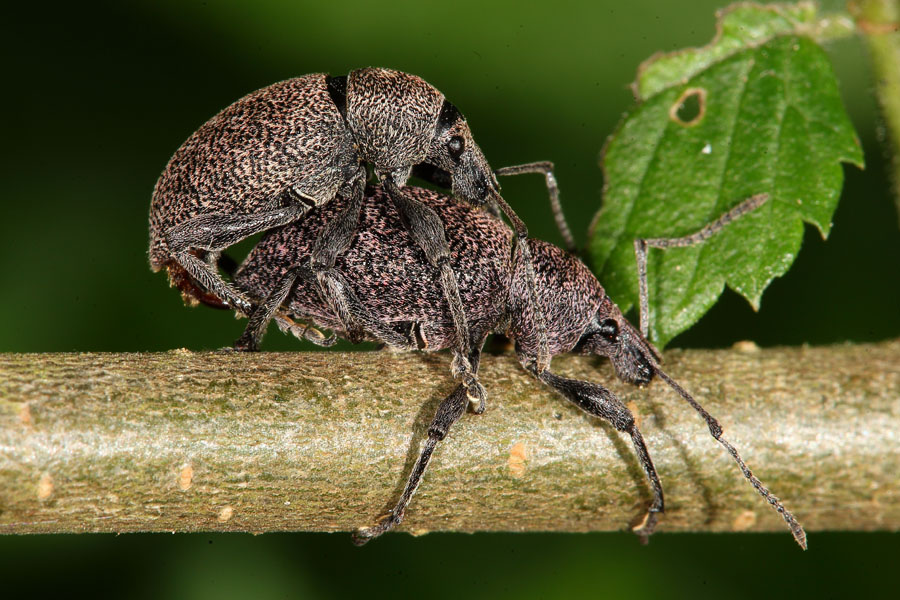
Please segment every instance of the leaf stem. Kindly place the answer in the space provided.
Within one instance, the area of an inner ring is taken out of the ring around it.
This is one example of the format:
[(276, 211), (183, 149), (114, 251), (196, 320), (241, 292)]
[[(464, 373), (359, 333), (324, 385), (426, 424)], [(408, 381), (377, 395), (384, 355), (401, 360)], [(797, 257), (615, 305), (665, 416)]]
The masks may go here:
[(854, 0), (848, 5), (868, 46), (875, 78), (875, 88), (887, 132), (892, 148), (890, 169), (894, 192), (894, 199), (900, 216), (900, 0)]

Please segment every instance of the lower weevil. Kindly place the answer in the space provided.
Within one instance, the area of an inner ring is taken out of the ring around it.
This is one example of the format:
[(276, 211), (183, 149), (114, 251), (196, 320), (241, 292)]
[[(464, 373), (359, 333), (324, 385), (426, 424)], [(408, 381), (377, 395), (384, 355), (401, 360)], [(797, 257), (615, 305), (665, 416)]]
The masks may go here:
[[(525, 265), (511, 261), (512, 234), (495, 218), (437, 193), (419, 188), (409, 188), (407, 193), (442, 216), (449, 236), (452, 269), (460, 275), (460, 292), (470, 325), (468, 359), (477, 372), (482, 347), (489, 332), (501, 333), (514, 340), (518, 359), (526, 370), (586, 412), (603, 419), (629, 435), (653, 496), (647, 514), (637, 531), (644, 539), (651, 534), (664, 507), (662, 487), (641, 433), (630, 410), (610, 391), (599, 384), (566, 378), (535, 366), (543, 333), (552, 355), (573, 352), (609, 357), (619, 379), (639, 386), (658, 376), (703, 417), (713, 437), (726, 448), (752, 486), (785, 520), (799, 545), (806, 548), (806, 535), (800, 524), (775, 496), (753, 475), (736, 450), (723, 435), (722, 427), (692, 396), (660, 368), (659, 355), (643, 335), (626, 320), (591, 272), (577, 258), (547, 243), (534, 240), (531, 257), (538, 300), (537, 309), (545, 314), (545, 330), (541, 332), (534, 318)], [(378, 323), (368, 333), (369, 338), (401, 349), (437, 350), (454, 346), (455, 335), (450, 310), (433, 274), (435, 267), (428, 262), (406, 232), (395, 209), (386, 201), (384, 187), (368, 188), (361, 214), (359, 233), (336, 266), (342, 284), (355, 292), (360, 304), (351, 306), (361, 321)], [(261, 307), (252, 315), (246, 334), (258, 340), (270, 318), (279, 310), (294, 318), (306, 320), (343, 336), (342, 321), (323, 300), (307, 264), (316, 234), (341, 208), (337, 199), (299, 222), (266, 234), (237, 272), (235, 282), (244, 293), (261, 301)], [(485, 411), (484, 398), (470, 398), (461, 384), (440, 404), (428, 430), (428, 436), (397, 505), (376, 525), (357, 530), (353, 540), (360, 545), (399, 524), (434, 451), (471, 402), (476, 414)], [(765, 197), (753, 197), (718, 221), (719, 227), (760, 203)], [(387, 329), (397, 334), (388, 339), (380, 338), (377, 332)], [(659, 239), (649, 245), (664, 245)], [(399, 334), (405, 342), (394, 342)]]

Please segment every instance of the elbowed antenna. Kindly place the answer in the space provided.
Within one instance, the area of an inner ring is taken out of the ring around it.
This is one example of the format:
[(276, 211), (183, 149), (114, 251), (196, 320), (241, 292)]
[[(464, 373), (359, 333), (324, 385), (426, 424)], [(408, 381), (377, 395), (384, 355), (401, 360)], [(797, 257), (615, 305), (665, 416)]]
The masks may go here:
[(657, 366), (655, 366), (656, 373), (692, 407), (697, 411), (706, 422), (713, 437), (726, 448), (737, 464), (745, 477), (762, 497), (781, 515), (789, 527), (796, 541), (804, 551), (808, 548), (806, 534), (802, 526), (788, 509), (786, 509), (779, 499), (770, 492), (752, 472), (743, 460), (735, 447), (722, 436), (723, 429), (715, 418), (710, 415), (694, 398), (675, 381)]

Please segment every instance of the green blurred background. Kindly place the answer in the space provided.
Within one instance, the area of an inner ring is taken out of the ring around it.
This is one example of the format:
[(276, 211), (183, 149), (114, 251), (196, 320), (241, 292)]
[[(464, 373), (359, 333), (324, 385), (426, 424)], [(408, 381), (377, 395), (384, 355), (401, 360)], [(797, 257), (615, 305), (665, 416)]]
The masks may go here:
[[(312, 72), (342, 73), (364, 65), (386, 66), (418, 74), (444, 92), (465, 113), (479, 143), (494, 167), (536, 160), (554, 160), (565, 208), (581, 243), (601, 198), (597, 152), (632, 100), (628, 87), (640, 62), (654, 52), (707, 43), (714, 33), (714, 13), (725, 1), (655, 2), (648, 0), (544, 3), (500, 2), (200, 2), (192, 1), (17, 5), (4, 8), (2, 40), (5, 69), (2, 180), (5, 199), (0, 227), (1, 315), (0, 352), (214, 349), (231, 344), (244, 326), (225, 311), (185, 308), (162, 274), (151, 274), (146, 261), (147, 214), (152, 186), (173, 151), (205, 120), (243, 94), (281, 79)], [(810, 593), (822, 598), (884, 594), (895, 588), (884, 567), (899, 564), (900, 538), (894, 534), (812, 533), (809, 553), (799, 552), (786, 532), (775, 535), (658, 535), (644, 548), (629, 534), (553, 535), (479, 534), (390, 535), (361, 549), (352, 547), (346, 534), (0, 537), (0, 583), (37, 592), (61, 585), (66, 593), (151, 597), (265, 597), (367, 595), (377, 594), (532, 598), (577, 595), (780, 597)], [(867, 170), (846, 169), (846, 188), (827, 244), (810, 227), (794, 269), (765, 293), (759, 314), (731, 291), (695, 328), (675, 340), (673, 346), (723, 346), (745, 338), (766, 345), (882, 340), (900, 336), (900, 231), (889, 193), (869, 70), (859, 40), (846, 40), (829, 47), (846, 102), (865, 149)], [(504, 194), (537, 236), (559, 242), (540, 177), (504, 179)], [(311, 349), (273, 330), (263, 344), (266, 350)], [(825, 9), (842, 8), (842, 1), (828, 1)]]

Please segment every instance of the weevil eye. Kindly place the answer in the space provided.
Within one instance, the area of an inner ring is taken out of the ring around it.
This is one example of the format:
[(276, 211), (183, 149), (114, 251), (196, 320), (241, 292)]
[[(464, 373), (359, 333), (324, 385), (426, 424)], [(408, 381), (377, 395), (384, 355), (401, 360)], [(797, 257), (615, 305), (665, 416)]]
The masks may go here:
[(614, 319), (605, 319), (600, 325), (599, 334), (610, 342), (615, 342), (618, 336), (619, 330), (618, 325)]
[(448, 151), (452, 159), (457, 160), (463, 152), (464, 148), (464, 141), (462, 137), (458, 136), (452, 136), (447, 143)]

